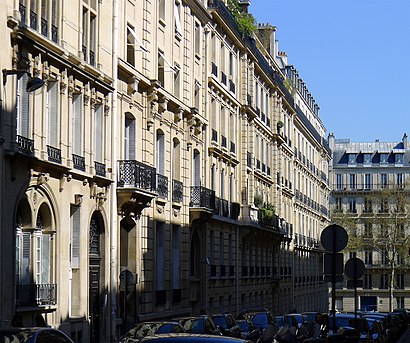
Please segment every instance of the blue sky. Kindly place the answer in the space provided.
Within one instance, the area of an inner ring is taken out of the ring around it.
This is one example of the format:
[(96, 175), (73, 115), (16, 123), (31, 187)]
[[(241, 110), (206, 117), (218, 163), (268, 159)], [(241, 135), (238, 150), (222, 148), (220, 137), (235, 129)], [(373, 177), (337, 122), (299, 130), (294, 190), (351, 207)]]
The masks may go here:
[(400, 141), (405, 131), (410, 137), (410, 0), (256, 0), (252, 0), (249, 10), (259, 23), (269, 23), (277, 27), (276, 37), (279, 41), (279, 51), (285, 51), (288, 56), (288, 63), (295, 66), (320, 107), (320, 116), (328, 132), (333, 132), (336, 138), (349, 138), (353, 141), (370, 142), (379, 139), (383, 141)]

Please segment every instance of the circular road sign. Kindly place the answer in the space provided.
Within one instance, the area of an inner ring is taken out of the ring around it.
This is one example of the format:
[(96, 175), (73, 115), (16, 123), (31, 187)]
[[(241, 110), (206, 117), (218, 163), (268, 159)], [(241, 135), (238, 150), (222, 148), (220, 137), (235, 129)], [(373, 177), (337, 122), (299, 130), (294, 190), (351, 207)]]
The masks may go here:
[(348, 240), (348, 235), (346, 231), (343, 227), (336, 224), (331, 224), (324, 229), (321, 234), (321, 242), (323, 246), (327, 251), (334, 252), (338, 252), (342, 250), (346, 247)]
[(365, 271), (365, 266), (363, 261), (359, 258), (353, 257), (348, 260), (345, 265), (345, 273), (349, 278), (354, 279), (358, 279), (362, 277)]

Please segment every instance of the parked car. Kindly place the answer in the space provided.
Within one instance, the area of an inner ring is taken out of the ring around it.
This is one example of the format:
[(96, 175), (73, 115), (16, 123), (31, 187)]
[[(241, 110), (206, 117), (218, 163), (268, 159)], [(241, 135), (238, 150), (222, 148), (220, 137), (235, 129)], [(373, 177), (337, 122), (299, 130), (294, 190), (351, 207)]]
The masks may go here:
[(260, 332), (252, 321), (248, 319), (239, 319), (241, 320), (237, 320), (237, 325), (238, 324), (241, 330), (241, 338), (243, 339), (250, 340), (254, 342), (256, 342), (260, 339), (261, 335), (261, 332)]
[(366, 319), (359, 315), (355, 316), (354, 314), (350, 313), (336, 313), (336, 328), (333, 327), (333, 315), (329, 315), (329, 334), (335, 334), (340, 327), (344, 328), (348, 327), (356, 329), (360, 332), (359, 342), (374, 343), (375, 341), (372, 337), (370, 332), (370, 328), (368, 323)]
[(236, 322), (234, 318), (231, 314), (213, 314), (215, 315), (211, 315), (211, 317), (214, 322), (220, 331), (221, 331), (222, 335), (227, 336), (239, 338), (241, 337), (241, 331), (239, 326)]
[(210, 316), (204, 315), (196, 317), (186, 317), (174, 319), (178, 322), (183, 326), (186, 332), (191, 333), (202, 334), (217, 335), (221, 336), (222, 334)]
[(261, 309), (257, 310), (247, 310), (242, 312), (237, 318), (243, 318), (250, 319), (261, 333), (261, 342), (272, 342), (275, 336), (278, 331), (278, 327), (276, 324), (274, 319), (269, 310), (265, 309)]
[(386, 343), (386, 336), (384, 331), (383, 331), (381, 322), (377, 319), (368, 317), (364, 317), (367, 321), (369, 325), (370, 329), (370, 333), (374, 342), (377, 343)]
[(158, 322), (144, 322), (138, 323), (132, 328), (120, 339), (120, 343), (132, 343), (139, 342), (143, 338), (147, 336), (156, 334), (177, 333), (184, 333), (185, 331), (182, 325), (175, 321), (162, 321)]
[(188, 333), (179, 333), (181, 334), (169, 333), (171, 334), (157, 335), (147, 336), (140, 341), (142, 343), (180, 343), (178, 342), (187, 343), (252, 343), (252, 341), (236, 338), (223, 336), (207, 335), (203, 335)]
[(30, 328), (0, 328), (0, 342), (26, 343), (40, 343), (44, 342), (67, 343), (74, 343), (69, 337), (59, 330), (47, 327), (48, 328), (38, 328), (34, 327)]

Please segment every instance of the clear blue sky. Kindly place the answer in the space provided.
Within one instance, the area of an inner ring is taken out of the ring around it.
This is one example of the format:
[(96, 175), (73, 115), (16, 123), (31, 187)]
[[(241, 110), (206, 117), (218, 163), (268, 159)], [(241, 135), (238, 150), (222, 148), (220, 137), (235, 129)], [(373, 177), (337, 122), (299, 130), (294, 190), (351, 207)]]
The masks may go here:
[(288, 63), (294, 65), (320, 107), (320, 116), (328, 133), (334, 132), (336, 138), (349, 138), (353, 141), (369, 142), (378, 139), (382, 141), (400, 141), (405, 131), (410, 137), (410, 0), (252, 0), (249, 10), (259, 23), (269, 23), (277, 27), (276, 37), (279, 42), (279, 51), (285, 51), (288, 56)]

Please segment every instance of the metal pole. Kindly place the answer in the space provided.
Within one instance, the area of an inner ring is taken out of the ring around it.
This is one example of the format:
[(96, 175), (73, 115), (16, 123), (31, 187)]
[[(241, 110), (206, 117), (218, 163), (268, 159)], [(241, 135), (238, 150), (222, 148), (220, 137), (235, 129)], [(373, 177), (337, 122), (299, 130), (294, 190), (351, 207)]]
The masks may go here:
[(336, 297), (336, 232), (337, 231), (333, 230), (333, 239), (332, 260), (332, 304), (333, 324), (333, 332), (334, 334), (337, 330), (336, 323), (336, 315), (335, 311)]

